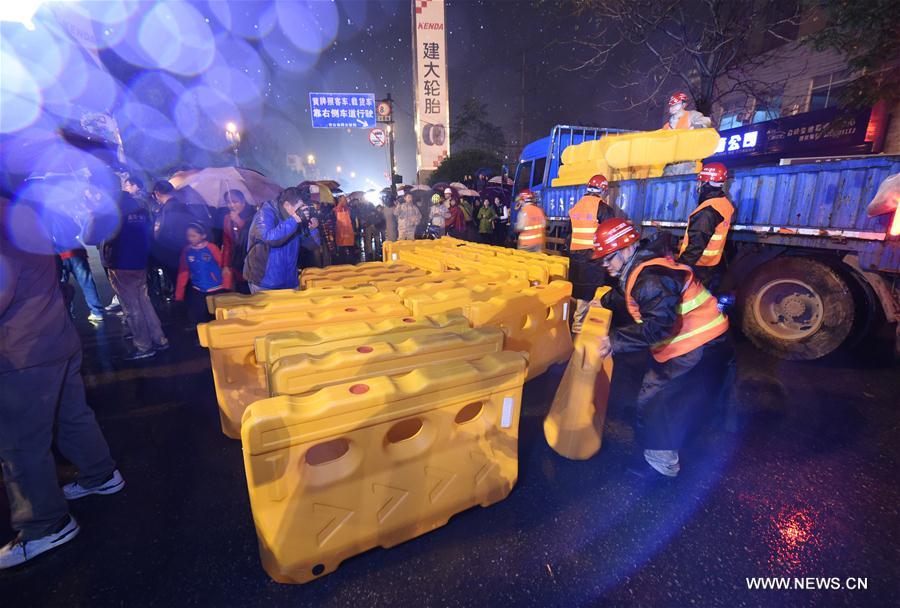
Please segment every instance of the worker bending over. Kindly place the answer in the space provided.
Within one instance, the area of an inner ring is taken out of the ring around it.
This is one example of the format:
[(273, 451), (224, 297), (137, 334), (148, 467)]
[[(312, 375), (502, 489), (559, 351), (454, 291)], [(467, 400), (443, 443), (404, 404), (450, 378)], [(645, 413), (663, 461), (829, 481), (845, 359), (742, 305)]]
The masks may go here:
[(593, 262), (594, 238), (599, 223), (607, 219), (624, 216), (621, 212), (612, 208), (608, 203), (609, 183), (604, 175), (595, 175), (588, 182), (585, 194), (569, 212), (572, 231), (569, 248), (570, 269), (568, 278), (573, 285), (573, 296), (576, 300), (576, 309), (573, 319), (572, 332), (579, 333), (596, 289), (606, 284), (607, 280), (606, 272), (600, 264)]
[(533, 252), (542, 252), (544, 247), (545, 235), (546, 217), (543, 211), (536, 203), (536, 196), (529, 188), (521, 191), (517, 197), (517, 204), (518, 212), (516, 220), (516, 229), (519, 233), (517, 249)]
[(727, 177), (727, 168), (720, 163), (706, 163), (698, 175), (698, 205), (689, 216), (685, 234), (681, 244), (677, 261), (692, 267), (695, 275), (707, 289), (716, 292), (721, 281), (721, 262), (735, 208), (722, 190)]
[(611, 276), (620, 278), (618, 297), (624, 298), (624, 306), (634, 323), (619, 328), (601, 343), (599, 355), (605, 356), (649, 349), (653, 361), (643, 378), (637, 402), (636, 438), (652, 471), (642, 465), (632, 471), (643, 477), (655, 477), (654, 471), (668, 477), (675, 477), (680, 470), (679, 451), (692, 425), (703, 411), (719, 394), (733, 360), (733, 350), (727, 334), (729, 320), (719, 311), (716, 299), (697, 281), (691, 269), (660, 253), (656, 243), (639, 243), (639, 234), (630, 220), (610, 219), (599, 224), (595, 239), (595, 258)]

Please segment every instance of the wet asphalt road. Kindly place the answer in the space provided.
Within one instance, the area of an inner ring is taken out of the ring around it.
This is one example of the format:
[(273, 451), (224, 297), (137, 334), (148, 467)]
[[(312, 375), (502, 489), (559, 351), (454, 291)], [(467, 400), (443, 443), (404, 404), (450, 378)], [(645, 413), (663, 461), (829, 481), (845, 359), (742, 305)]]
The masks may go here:
[[(97, 326), (78, 321), (86, 352), (84, 373), (89, 397), (128, 485), (122, 494), (84, 498), (71, 506), (83, 529), (77, 540), (18, 569), (0, 573), (1, 606), (561, 606), (893, 606), (900, 605), (900, 423), (900, 368), (890, 362), (890, 339), (872, 343), (854, 354), (808, 364), (770, 359), (746, 343), (738, 343), (738, 372), (731, 425), (713, 416), (683, 453), (683, 475), (671, 482), (644, 481), (625, 472), (636, 456), (629, 404), (637, 378), (635, 361), (618, 361), (603, 449), (589, 462), (569, 462), (549, 450), (540, 427), (562, 372), (561, 366), (526, 385), (520, 440), (520, 481), (506, 501), (461, 513), (440, 529), (389, 550), (377, 549), (345, 561), (336, 572), (303, 587), (273, 583), (260, 566), (245, 483), (240, 444), (221, 435), (207, 353), (184, 328), (172, 304), (159, 307), (174, 348), (147, 362), (125, 363), (121, 319), (114, 317)], [(864, 577), (867, 590), (747, 590), (746, 577)], [(0, 540), (10, 537), (6, 500), (0, 504)], [(72, 478), (72, 467), (60, 463), (61, 483)]]

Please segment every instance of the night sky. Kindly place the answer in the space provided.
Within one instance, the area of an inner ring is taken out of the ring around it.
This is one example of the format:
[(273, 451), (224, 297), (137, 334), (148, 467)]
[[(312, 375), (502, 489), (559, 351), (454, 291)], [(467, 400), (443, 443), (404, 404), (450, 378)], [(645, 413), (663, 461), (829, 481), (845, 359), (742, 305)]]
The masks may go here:
[[(91, 14), (102, 60), (116, 79), (116, 98), (111, 102), (129, 158), (148, 175), (160, 174), (175, 165), (219, 165), (231, 163), (223, 125), (232, 120), (239, 124), (244, 138), (240, 151), (243, 162), (288, 186), (301, 178), (287, 169), (286, 154), (315, 155), (321, 178), (336, 178), (349, 190), (386, 185), (387, 148), (375, 148), (367, 141), (367, 130), (312, 129), (309, 120), (308, 91), (373, 92), (378, 99), (389, 92), (394, 96), (399, 171), (409, 183), (415, 177), (410, 0), (323, 0), (302, 2), (219, 1), (180, 3), (89, 2), (78, 5)], [(600, 110), (600, 104), (618, 95), (603, 74), (574, 74), (560, 69), (575, 62), (570, 39), (591, 34), (576, 30), (576, 20), (549, 3), (505, 0), (446, 0), (450, 104), (453, 117), (470, 96), (487, 103), (489, 119), (501, 126), (510, 144), (519, 142), (522, 60), (525, 53), (525, 142), (544, 136), (558, 123), (640, 128), (655, 127), (662, 117), (649, 119), (646, 113), (614, 114)], [(79, 70), (59, 68), (60, 81)]]

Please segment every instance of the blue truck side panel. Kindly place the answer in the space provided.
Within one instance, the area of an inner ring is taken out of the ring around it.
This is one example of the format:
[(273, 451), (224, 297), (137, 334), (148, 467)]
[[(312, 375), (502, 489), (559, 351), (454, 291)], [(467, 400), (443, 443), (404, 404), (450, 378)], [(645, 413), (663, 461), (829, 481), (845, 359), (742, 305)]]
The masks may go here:
[[(900, 171), (900, 156), (886, 156), (797, 165), (737, 169), (726, 188), (737, 209), (734, 224), (739, 225), (886, 233), (892, 214), (869, 218), (865, 208), (885, 178)], [(612, 200), (636, 222), (684, 222), (696, 204), (696, 178), (692, 175), (642, 180), (624, 180), (611, 184)], [(900, 272), (900, 245), (896, 242), (849, 239), (838, 247), (829, 238), (805, 235), (788, 243), (806, 247), (840, 248), (859, 252), (863, 267), (893, 272)], [(543, 189), (542, 201), (549, 218), (566, 219), (568, 211), (584, 193), (585, 185)], [(741, 240), (762, 240), (767, 235), (735, 231), (735, 237)]]

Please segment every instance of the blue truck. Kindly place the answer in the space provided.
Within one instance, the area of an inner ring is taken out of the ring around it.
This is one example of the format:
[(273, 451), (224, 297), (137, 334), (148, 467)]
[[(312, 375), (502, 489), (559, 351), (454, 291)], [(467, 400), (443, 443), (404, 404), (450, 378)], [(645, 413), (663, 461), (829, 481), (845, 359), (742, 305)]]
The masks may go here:
[[(846, 159), (809, 159), (778, 166), (746, 166), (733, 169), (726, 190), (737, 208), (726, 254), (726, 275), (721, 289), (735, 293), (734, 323), (758, 348), (784, 359), (810, 360), (854, 344), (884, 322), (895, 323), (900, 319), (900, 236), (891, 233), (898, 225), (893, 213), (869, 218), (865, 208), (885, 178), (900, 172), (900, 156), (870, 155)], [(548, 217), (548, 249), (566, 255), (569, 232), (568, 212), (584, 193), (585, 185), (553, 187), (551, 183), (558, 173), (561, 153), (568, 145), (614, 133), (620, 130), (557, 125), (548, 136), (524, 146), (515, 174), (515, 192), (527, 187), (537, 192)], [(689, 212), (696, 206), (696, 181), (693, 175), (611, 182), (609, 199), (645, 231), (667, 231), (682, 237)], [(900, 328), (894, 351), (900, 353)]]

